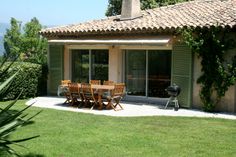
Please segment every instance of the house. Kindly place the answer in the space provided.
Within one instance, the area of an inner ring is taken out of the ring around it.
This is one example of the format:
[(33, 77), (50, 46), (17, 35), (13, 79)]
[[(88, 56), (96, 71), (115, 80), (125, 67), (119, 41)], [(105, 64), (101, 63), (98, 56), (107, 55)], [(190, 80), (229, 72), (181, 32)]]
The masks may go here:
[[(206, 29), (219, 26), (224, 29), (228, 29), (236, 38), (236, 0), (198, 0), (142, 11), (140, 9), (140, 4), (139, 0), (123, 0), (121, 15), (110, 17), (103, 19), (76, 24), (43, 29), (40, 34), (47, 38), (49, 42), (48, 56), (49, 70), (48, 94), (56, 94), (58, 85), (62, 79), (71, 79), (72, 81), (87, 82), (91, 79), (110, 80), (118, 82), (125, 82), (127, 93), (126, 99), (130, 100), (154, 102), (166, 97), (165, 88), (174, 83), (181, 87), (181, 93), (178, 98), (181, 106), (189, 108), (200, 108), (201, 106), (199, 95), (200, 86), (195, 82), (201, 73), (200, 59), (183, 43), (178, 42), (178, 36), (175, 36), (175, 32), (180, 28), (189, 27), (193, 28)], [(236, 88), (234, 86), (229, 89), (218, 108), (220, 111), (236, 112)], [(232, 51), (227, 56), (235, 56), (236, 52)]]

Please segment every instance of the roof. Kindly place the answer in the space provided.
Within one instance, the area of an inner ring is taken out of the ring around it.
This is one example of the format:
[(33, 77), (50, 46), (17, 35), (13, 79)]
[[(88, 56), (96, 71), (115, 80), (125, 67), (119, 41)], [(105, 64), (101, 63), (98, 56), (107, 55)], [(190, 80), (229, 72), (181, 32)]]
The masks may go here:
[(194, 1), (186, 2), (168, 6), (152, 9), (142, 11), (142, 17), (131, 20), (121, 21), (119, 19), (121, 15), (109, 17), (105, 19), (95, 20), (83, 23), (69, 25), (50, 28), (43, 29), (40, 33), (41, 34), (48, 37), (61, 35), (66, 36), (77, 35), (106, 34), (128, 33), (147, 32), (171, 31), (175, 30), (179, 28), (187, 27), (198, 28), (207, 28), (221, 26), (219, 27), (236, 28), (236, 0), (196, 0)]

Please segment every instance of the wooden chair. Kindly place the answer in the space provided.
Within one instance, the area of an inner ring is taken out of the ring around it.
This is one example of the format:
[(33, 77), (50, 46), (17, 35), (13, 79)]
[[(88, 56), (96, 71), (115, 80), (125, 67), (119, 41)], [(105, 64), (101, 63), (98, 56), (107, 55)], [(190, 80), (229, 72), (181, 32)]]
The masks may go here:
[(90, 84), (95, 85), (101, 85), (101, 80), (90, 80)]
[[(114, 81), (106, 80), (104, 80), (103, 83), (103, 85), (107, 85), (111, 86), (115, 85)], [(110, 93), (110, 91), (105, 91), (107, 92), (103, 92), (102, 99), (105, 100), (106, 100), (107, 96), (108, 96), (112, 95)]]
[(91, 111), (93, 109), (95, 105), (98, 105), (98, 100), (94, 93), (93, 88), (92, 90), (91, 84), (86, 83), (82, 83), (81, 86), (82, 95), (84, 102), (86, 106), (91, 103), (92, 103)]
[(69, 103), (70, 104), (72, 102), (70, 94), (68, 87), (68, 83), (71, 83), (71, 80), (61, 80), (61, 87), (62, 87), (64, 91), (63, 90), (64, 94), (65, 98), (66, 96), (66, 102), (65, 100), (64, 104)]
[(67, 86), (69, 82), (70, 84), (71, 82), (71, 80), (61, 80), (61, 85)]
[(107, 96), (107, 102), (108, 100), (107, 108), (112, 107), (116, 112), (116, 107), (119, 106), (122, 110), (123, 108), (120, 104), (120, 100), (123, 98), (124, 94), (125, 84), (123, 83), (118, 83), (114, 85), (114, 87), (115, 85), (114, 90), (113, 89), (110, 96)]
[(69, 92), (70, 94), (71, 104), (73, 107), (74, 103), (79, 102), (78, 99), (80, 99), (80, 89), (78, 83), (68, 83)]
[(104, 80), (103, 83), (103, 85), (114, 85), (115, 84), (114, 81), (106, 80)]

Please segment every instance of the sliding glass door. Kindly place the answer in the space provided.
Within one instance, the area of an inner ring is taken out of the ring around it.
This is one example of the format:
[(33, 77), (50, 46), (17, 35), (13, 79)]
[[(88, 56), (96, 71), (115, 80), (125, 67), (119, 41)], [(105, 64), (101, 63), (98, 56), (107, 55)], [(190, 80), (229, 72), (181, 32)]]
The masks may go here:
[(108, 80), (108, 63), (109, 59), (108, 54), (108, 50), (71, 50), (71, 57), (72, 64), (71, 62), (72, 67), (71, 72), (72, 81), (77, 82), (89, 82), (89, 80), (93, 79), (97, 79), (102, 81), (104, 80)]
[(125, 78), (127, 93), (129, 95), (137, 96), (156, 97), (167, 97), (167, 94), (165, 90), (170, 84), (171, 72), (171, 51), (165, 50), (127, 50), (125, 54)]
[(141, 51), (131, 50), (127, 52), (126, 53), (126, 75), (125, 73), (126, 80), (126, 87), (128, 94), (128, 95), (145, 96), (146, 90), (145, 92), (146, 82), (146, 51)]
[(164, 90), (170, 85), (171, 73), (171, 51), (166, 51), (154, 50), (150, 50), (152, 51), (148, 51), (148, 83), (148, 96), (151, 97), (159, 97), (164, 98), (162, 97), (167, 97), (167, 92)]

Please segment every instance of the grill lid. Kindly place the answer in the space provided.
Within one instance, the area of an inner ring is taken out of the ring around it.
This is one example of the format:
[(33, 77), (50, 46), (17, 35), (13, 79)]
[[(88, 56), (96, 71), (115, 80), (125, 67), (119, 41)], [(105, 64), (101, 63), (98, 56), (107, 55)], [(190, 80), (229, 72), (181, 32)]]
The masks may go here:
[(172, 96), (176, 96), (175, 97), (179, 95), (181, 91), (181, 89), (178, 85), (174, 84), (172, 86), (168, 86), (166, 89), (166, 90), (168, 93), (168, 95)]

